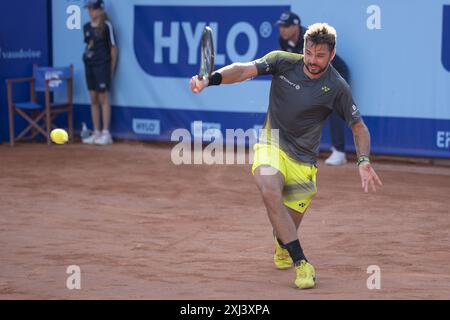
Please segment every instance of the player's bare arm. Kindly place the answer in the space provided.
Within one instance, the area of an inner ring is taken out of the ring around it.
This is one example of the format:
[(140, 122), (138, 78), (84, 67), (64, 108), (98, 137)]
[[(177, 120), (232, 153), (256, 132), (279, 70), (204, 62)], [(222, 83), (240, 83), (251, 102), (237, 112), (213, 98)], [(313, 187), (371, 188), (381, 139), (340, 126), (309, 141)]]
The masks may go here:
[(357, 155), (358, 159), (361, 156), (365, 156), (369, 157), (370, 155), (370, 134), (368, 129), (364, 122), (362, 120), (355, 123), (352, 127), (352, 129), (354, 140)]
[[(253, 62), (248, 62), (246, 63), (234, 63), (224, 67), (214, 72), (215, 73), (220, 74), (220, 76), (215, 76), (214, 74), (210, 77), (221, 77), (220, 83), (225, 84), (229, 84), (241, 82), (252, 78), (257, 76), (257, 69)], [(190, 79), (190, 84), (192, 92), (197, 93), (201, 92), (203, 89), (209, 85), (210, 79), (206, 78), (202, 80), (199, 79), (197, 75)]]
[(382, 183), (378, 176), (372, 167), (369, 160), (370, 152), (370, 134), (368, 128), (362, 120), (353, 125), (352, 129), (356, 151), (358, 159), (358, 163), (359, 173), (361, 178), (362, 186), (365, 192), (368, 192), (369, 186), (370, 185), (373, 191), (376, 192), (376, 183), (381, 186)]
[(115, 72), (117, 64), (118, 53), (118, 49), (116, 45), (115, 45), (111, 47), (111, 76), (112, 78), (115, 73)]

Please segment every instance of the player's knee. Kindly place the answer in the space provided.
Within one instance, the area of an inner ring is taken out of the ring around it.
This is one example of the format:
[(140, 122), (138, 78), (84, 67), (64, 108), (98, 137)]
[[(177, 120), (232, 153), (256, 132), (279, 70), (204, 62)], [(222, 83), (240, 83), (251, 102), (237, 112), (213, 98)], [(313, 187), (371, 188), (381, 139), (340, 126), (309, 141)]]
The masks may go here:
[(105, 105), (108, 101), (108, 99), (107, 92), (105, 91), (101, 92), (99, 92), (98, 97), (99, 102), (101, 105)]
[(99, 105), (99, 98), (97, 93), (93, 93), (95, 94), (91, 94), (91, 104), (97, 106)]

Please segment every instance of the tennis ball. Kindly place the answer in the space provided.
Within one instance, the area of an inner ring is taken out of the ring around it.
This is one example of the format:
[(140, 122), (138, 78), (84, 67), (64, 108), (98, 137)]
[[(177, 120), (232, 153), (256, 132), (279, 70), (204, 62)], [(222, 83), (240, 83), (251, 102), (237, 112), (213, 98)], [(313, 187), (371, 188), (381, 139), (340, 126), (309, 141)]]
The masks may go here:
[(68, 140), (68, 134), (65, 130), (61, 129), (55, 129), (51, 131), (50, 136), (52, 141), (57, 144), (65, 144)]

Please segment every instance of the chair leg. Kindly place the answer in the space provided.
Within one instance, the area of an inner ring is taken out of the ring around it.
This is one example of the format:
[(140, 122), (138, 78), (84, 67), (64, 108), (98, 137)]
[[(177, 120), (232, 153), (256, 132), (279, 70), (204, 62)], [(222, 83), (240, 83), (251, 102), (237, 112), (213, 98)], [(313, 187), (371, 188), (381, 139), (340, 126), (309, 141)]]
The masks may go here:
[[(38, 133), (35, 127), (33, 126), (31, 130), (31, 139), (34, 139)], [(32, 119), (36, 119), (38, 115), (38, 112), (35, 110), (34, 110), (30, 113), (32, 113)]]
[(14, 147), (13, 146), (15, 145), (15, 141), (14, 130), (15, 132), (14, 123), (14, 110), (9, 109), (9, 126), (10, 132), (9, 130), (10, 136), (10, 146)]
[(47, 144), (50, 145), (51, 145), (50, 135), (52, 123), (51, 119), (51, 115), (49, 110), (46, 110), (46, 129), (47, 135), (46, 133), (47, 140)]
[(46, 131), (41, 128), (38, 123), (42, 119), (45, 114), (44, 112), (40, 114), (37, 118), (34, 119), (29, 116), (26, 112), (16, 108), (16, 112), (30, 124), (14, 139), (17, 141), (23, 138), (29, 132), (27, 131), (32, 131), (33, 128), (44, 136), (46, 136)]
[(14, 146), (14, 123), (15, 107), (13, 103), (13, 97), (12, 82), (8, 81), (7, 82), (7, 96), (8, 104), (9, 124), (10, 142), (10, 146)]
[(69, 140), (72, 144), (74, 142), (73, 133), (73, 111), (72, 107), (69, 107), (68, 112), (68, 120), (69, 136)]

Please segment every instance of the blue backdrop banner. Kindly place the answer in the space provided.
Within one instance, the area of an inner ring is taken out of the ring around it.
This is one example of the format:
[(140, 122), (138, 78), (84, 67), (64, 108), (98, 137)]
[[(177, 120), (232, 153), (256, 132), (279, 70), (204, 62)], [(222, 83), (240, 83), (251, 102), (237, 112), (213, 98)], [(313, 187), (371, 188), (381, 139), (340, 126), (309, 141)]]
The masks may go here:
[[(48, 26), (47, 5), (50, 1), (42, 0), (17, 0), (13, 1), (0, 1), (0, 141), (9, 139), (9, 131), (6, 86), (5, 80), (9, 78), (26, 77), (32, 77), (32, 64), (47, 66), (49, 62), (49, 56), (48, 47), (49, 43), (48, 34)], [(30, 99), (28, 84), (14, 86), (14, 97), (15, 101), (26, 101)], [(21, 131), (25, 124), (19, 117), (16, 117), (16, 132)]]
[[(224, 134), (226, 129), (260, 127), (267, 109), (270, 77), (259, 78), (239, 84), (209, 88), (199, 95), (191, 94), (188, 83), (189, 78), (197, 72), (200, 54), (199, 49), (201, 30), (206, 25), (210, 25), (214, 32), (217, 68), (232, 62), (250, 61), (278, 48), (278, 27), (274, 24), (283, 11), (291, 10), (299, 14), (304, 25), (325, 21), (334, 26), (338, 33), (337, 49), (350, 68), (353, 92), (357, 103), (371, 131), (374, 152), (419, 156), (450, 157), (450, 91), (449, 6), (446, 0), (389, 1), (381, 0), (375, 5), (370, 0), (323, 0), (319, 6), (314, 0), (297, 1), (253, 0), (244, 1), (230, 0), (202, 1), (198, 0), (182, 1), (178, 0), (107, 0), (106, 9), (114, 26), (120, 56), (111, 94), (114, 107), (112, 128), (114, 136), (132, 139), (169, 140), (171, 132), (179, 127), (191, 130), (193, 121), (202, 121), (205, 128), (220, 128)], [(84, 68), (81, 57), (84, 48), (82, 28), (67, 28), (67, 22), (73, 13), (68, 7), (79, 6), (81, 14), (81, 27), (89, 18), (81, 0), (62, 1), (53, 0), (53, 53), (55, 65), (75, 64), (75, 95), (77, 127), (82, 120), (89, 120), (89, 97), (84, 77)], [(329, 126), (325, 126), (321, 148), (328, 148), (330, 140)], [(351, 132), (346, 130), (346, 149), (353, 150)], [(422, 27), (417, 28), (410, 17), (420, 17)]]

